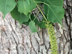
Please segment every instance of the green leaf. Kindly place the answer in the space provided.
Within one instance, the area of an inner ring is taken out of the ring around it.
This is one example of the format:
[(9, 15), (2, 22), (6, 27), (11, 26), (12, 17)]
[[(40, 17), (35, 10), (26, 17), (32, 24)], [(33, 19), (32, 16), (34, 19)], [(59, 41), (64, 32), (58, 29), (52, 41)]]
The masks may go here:
[(26, 0), (30, 6), (31, 2), (30, 4), (31, 1), (30, 0)]
[(29, 23), (31, 20), (34, 21), (37, 26), (39, 24), (39, 20), (38, 22), (37, 18), (33, 17), (35, 16), (31, 14), (31, 19), (30, 18), (28, 22), (23, 22), (23, 24), (28, 25), (29, 25)]
[(36, 29), (35, 22), (34, 21), (30, 21), (29, 23), (29, 27), (30, 27), (32, 33), (37, 32), (37, 27)]
[(33, 0), (36, 2), (40, 2), (40, 3), (45, 1), (43, 0)]
[[(31, 15), (31, 21), (32, 19), (35, 23), (37, 25), (41, 28), (46, 28), (45, 23), (43, 22), (44, 20), (43, 18), (43, 21), (39, 22), (37, 18), (34, 17), (34, 15)], [(35, 19), (35, 20), (34, 21), (34, 19)]]
[(31, 20), (35, 22), (35, 24), (38, 24), (39, 22), (37, 18), (33, 15), (31, 15)]
[(23, 24), (28, 26), (29, 24), (29, 22), (23, 22)]
[(54, 23), (58, 23), (62, 24), (61, 21), (64, 17), (64, 13), (63, 4), (63, 0), (45, 0), (44, 2), (47, 4), (44, 4), (44, 11), (47, 18), (50, 22)]
[(16, 4), (15, 0), (0, 0), (0, 10), (4, 15), (5, 18), (5, 15), (9, 12), (13, 10)]
[(62, 9), (63, 5), (63, 0), (44, 0), (45, 4), (44, 5), (44, 11), (46, 15), (48, 11), (48, 6), (55, 6), (53, 7), (58, 6), (56, 7), (60, 6), (59, 7), (61, 6)]
[(44, 4), (44, 12), (46, 16), (47, 19), (48, 7), (48, 6)]
[(24, 22), (28, 22), (29, 19), (30, 18), (22, 13), (19, 13), (17, 7), (12, 11), (11, 10), (11, 14), (14, 19), (18, 21), (19, 21), (20, 25)]
[(45, 3), (49, 5), (56, 6), (63, 6), (63, 0), (44, 0)]
[(41, 22), (37, 25), (41, 28), (46, 28), (46, 26), (44, 22), (43, 21)]
[(48, 8), (47, 19), (53, 23), (60, 23), (61, 25), (61, 21), (64, 17), (64, 11), (63, 7), (57, 6), (48, 6)]
[(48, 5), (57, 6), (63, 6), (63, 0), (35, 0), (36, 3), (43, 3)]
[(36, 6), (36, 5), (33, 1), (33, 0), (30, 1), (30, 4), (27, 4), (29, 3), (25, 0), (18, 0), (17, 5), (18, 3), (17, 8), (18, 6), (18, 10), (20, 13), (24, 13), (26, 15), (33, 10)]

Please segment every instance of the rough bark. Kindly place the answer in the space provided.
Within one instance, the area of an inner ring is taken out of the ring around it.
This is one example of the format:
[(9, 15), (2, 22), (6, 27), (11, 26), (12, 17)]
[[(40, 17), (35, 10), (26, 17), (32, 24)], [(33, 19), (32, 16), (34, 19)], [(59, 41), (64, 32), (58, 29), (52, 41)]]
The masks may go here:
[[(9, 12), (8, 14), (7, 14), (4, 20), (3, 21), (3, 16), (1, 12), (0, 13), (0, 54), (51, 54), (50, 51), (51, 53), (50, 43), (49, 34), (48, 34), (46, 29), (40, 29), (38, 26), (38, 31), (39, 32), (35, 33), (32, 34), (30, 29), (29, 26), (22, 25), (22, 26), (20, 29), (19, 23), (12, 18)], [(72, 36), (72, 1), (70, 0), (64, 0), (64, 5), (65, 13), (65, 17), (62, 21), (63, 25), (63, 30), (60, 25), (60, 24), (55, 23), (54, 25), (55, 33), (57, 38), (58, 50), (59, 54), (72, 54), (71, 52), (72, 52), (71, 48), (72, 50), (72, 38), (71, 40)]]

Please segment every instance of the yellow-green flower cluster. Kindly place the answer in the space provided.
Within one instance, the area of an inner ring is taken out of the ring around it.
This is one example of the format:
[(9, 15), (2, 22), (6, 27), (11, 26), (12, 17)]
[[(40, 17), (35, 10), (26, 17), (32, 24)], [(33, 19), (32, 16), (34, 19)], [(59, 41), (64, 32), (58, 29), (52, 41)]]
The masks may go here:
[(48, 30), (48, 32), (50, 36), (49, 35), (51, 47), (51, 54), (58, 54), (57, 48), (57, 44), (55, 34), (54, 29), (52, 24), (49, 23), (51, 22), (47, 22), (46, 26)]

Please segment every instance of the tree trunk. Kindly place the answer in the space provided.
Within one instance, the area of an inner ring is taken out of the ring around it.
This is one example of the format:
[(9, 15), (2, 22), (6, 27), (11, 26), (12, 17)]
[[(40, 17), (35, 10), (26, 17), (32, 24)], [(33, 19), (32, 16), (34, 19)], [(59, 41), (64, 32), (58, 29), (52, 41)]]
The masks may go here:
[[(7, 14), (4, 20), (3, 21), (3, 16), (1, 12), (0, 13), (0, 54), (51, 54), (51, 50), (50, 43), (49, 34), (48, 34), (46, 29), (40, 29), (38, 26), (38, 32), (32, 34), (30, 29), (29, 26), (22, 25), (22, 26), (20, 29), (19, 23), (12, 18), (9, 12), (8, 14)], [(60, 25), (60, 24), (55, 23), (54, 26), (55, 33), (57, 38), (58, 50), (59, 54), (72, 54), (72, 49), (71, 51), (72, 47), (72, 38), (71, 40), (72, 36), (72, 1), (70, 0), (64, 0), (64, 5), (65, 13), (65, 17), (62, 21), (63, 25), (63, 30)]]

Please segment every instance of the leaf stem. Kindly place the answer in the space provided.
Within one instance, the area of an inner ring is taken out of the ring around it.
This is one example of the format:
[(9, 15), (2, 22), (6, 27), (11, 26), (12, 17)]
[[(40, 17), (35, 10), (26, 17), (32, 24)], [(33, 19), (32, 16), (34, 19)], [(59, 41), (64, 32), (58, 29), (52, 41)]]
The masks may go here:
[[(36, 4), (36, 5), (39, 10), (46, 21), (47, 23), (47, 20), (45, 16), (38, 5)], [(37, 3), (35, 1), (33, 0), (35, 3)]]

